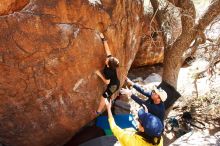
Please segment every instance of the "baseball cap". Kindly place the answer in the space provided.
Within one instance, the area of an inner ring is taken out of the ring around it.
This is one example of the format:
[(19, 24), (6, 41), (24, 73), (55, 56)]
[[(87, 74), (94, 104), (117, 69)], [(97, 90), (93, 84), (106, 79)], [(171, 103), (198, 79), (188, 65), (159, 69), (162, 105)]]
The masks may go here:
[(146, 113), (143, 108), (138, 111), (138, 114), (139, 120), (141, 124), (144, 128), (144, 130), (145, 134), (152, 137), (156, 137), (161, 136), (162, 133), (164, 128), (162, 123), (160, 119), (159, 118), (155, 116), (150, 113)]
[(157, 86), (153, 86), (153, 90), (160, 96), (162, 102), (164, 102), (167, 98), (167, 93), (161, 88), (157, 88)]

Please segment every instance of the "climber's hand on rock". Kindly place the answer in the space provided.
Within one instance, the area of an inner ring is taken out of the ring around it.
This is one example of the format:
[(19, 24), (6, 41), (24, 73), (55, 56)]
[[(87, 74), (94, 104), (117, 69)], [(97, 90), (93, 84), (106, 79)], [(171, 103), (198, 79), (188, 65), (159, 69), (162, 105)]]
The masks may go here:
[(105, 38), (103, 34), (103, 33), (100, 32), (99, 35), (101, 39), (104, 39)]

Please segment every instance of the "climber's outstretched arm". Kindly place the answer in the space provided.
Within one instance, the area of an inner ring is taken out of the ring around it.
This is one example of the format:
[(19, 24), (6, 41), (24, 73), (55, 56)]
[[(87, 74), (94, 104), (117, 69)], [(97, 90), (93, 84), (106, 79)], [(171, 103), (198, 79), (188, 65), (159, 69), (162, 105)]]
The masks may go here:
[(106, 53), (107, 56), (111, 56), (111, 52), (108, 45), (107, 41), (102, 33), (99, 33), (100, 36), (104, 44), (104, 46)]

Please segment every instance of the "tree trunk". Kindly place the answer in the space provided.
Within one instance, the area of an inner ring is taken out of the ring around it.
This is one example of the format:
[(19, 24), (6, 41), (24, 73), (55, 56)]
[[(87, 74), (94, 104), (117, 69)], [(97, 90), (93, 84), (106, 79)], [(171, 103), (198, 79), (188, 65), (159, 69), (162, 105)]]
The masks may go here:
[(176, 88), (177, 84), (178, 73), (179, 73), (181, 66), (180, 59), (181, 61), (181, 56), (178, 56), (174, 54), (176, 53), (172, 53), (172, 49), (171, 51), (165, 51), (164, 54), (164, 59), (163, 64), (164, 62), (163, 69), (164, 67), (163, 72), (163, 80), (170, 84), (171, 85)]
[[(193, 40), (201, 33), (198, 32), (203, 32), (206, 27), (219, 15), (220, 11), (220, 0), (214, 0), (212, 4), (211, 4), (209, 8), (199, 21), (198, 25), (195, 25), (195, 8), (192, 1), (190, 0), (179, 0), (177, 5), (183, 9), (181, 18), (182, 22), (182, 33), (179, 37), (173, 44), (172, 46), (168, 46), (165, 41), (164, 58), (164, 69), (162, 79), (171, 85), (176, 88), (177, 86), (177, 81), (179, 72), (182, 64), (184, 60), (183, 56), (184, 52), (188, 49)], [(156, 16), (158, 22), (159, 20), (159, 24), (162, 24), (164, 20), (161, 20), (162, 16), (164, 15), (162, 11), (158, 10)], [(151, 0), (151, 3), (154, 9), (155, 13), (159, 6), (159, 1), (155, 0)], [(166, 37), (162, 39), (166, 40)], [(166, 31), (164, 29), (163, 33)]]
[(163, 80), (170, 84), (171, 85), (175, 88), (177, 87), (177, 81), (179, 72), (184, 60), (182, 57), (185, 50), (189, 47), (191, 43), (194, 39), (196, 35), (196, 33), (194, 30), (193, 32), (185, 33), (181, 34), (177, 41), (169, 48), (170, 47), (166, 48), (166, 49), (164, 53), (164, 65), (163, 76)]

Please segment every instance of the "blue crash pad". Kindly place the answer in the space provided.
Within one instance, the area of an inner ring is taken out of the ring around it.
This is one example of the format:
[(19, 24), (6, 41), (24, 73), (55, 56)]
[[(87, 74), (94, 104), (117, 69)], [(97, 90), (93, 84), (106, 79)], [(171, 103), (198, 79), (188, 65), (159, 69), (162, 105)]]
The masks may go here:
[[(123, 129), (128, 128), (132, 128), (136, 129), (136, 124), (132, 115), (130, 114), (123, 114), (119, 115), (114, 115), (114, 118), (116, 123), (119, 127)], [(106, 116), (100, 116), (97, 118), (96, 125), (96, 126), (102, 128), (108, 136), (109, 135), (112, 135), (110, 134), (109, 134), (110, 128), (108, 120), (108, 117)]]

